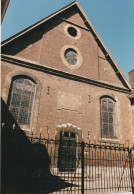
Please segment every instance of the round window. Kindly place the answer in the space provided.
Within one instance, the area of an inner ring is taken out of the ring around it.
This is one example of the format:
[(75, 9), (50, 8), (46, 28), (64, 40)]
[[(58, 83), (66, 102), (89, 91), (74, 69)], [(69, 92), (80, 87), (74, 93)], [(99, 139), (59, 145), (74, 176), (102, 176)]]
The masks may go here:
[(75, 40), (79, 39), (81, 37), (81, 33), (80, 28), (77, 27), (69, 24), (68, 24), (64, 26), (64, 30), (66, 34), (69, 38), (71, 38)]
[(69, 34), (74, 37), (78, 36), (77, 35), (77, 30), (73, 27), (68, 27), (68, 29), (67, 29)]
[(74, 49), (70, 48), (68, 48), (65, 52), (64, 56), (67, 62), (71, 65), (75, 65), (77, 62), (77, 53)]
[(78, 48), (72, 45), (65, 45), (65, 46), (61, 48), (61, 58), (64, 64), (71, 69), (76, 69), (80, 67), (82, 63), (82, 57), (80, 52)]

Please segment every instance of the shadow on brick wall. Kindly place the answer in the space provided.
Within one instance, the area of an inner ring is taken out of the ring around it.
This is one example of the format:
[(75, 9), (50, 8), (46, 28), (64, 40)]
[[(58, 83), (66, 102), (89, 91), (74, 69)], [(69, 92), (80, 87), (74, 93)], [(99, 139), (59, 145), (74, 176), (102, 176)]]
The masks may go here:
[(29, 46), (32, 45), (42, 39), (44, 34), (55, 28), (55, 27), (59, 25), (64, 21), (60, 18), (63, 18), (67, 20), (70, 17), (74, 14), (78, 12), (72, 8), (72, 9), (64, 11), (64, 13), (61, 13), (59, 14), (55, 17), (50, 20), (44, 22), (38, 26), (38, 25), (34, 28), (23, 35), (19, 36), (19, 38), (15, 39), (8, 44), (3, 46), (2, 47), (2, 54), (15, 55), (18, 53), (19, 53), (25, 49)]
[(2, 123), (1, 134), (2, 139), (1, 144), (2, 170), (1, 176), (2, 180), (1, 182), (2, 186), (2, 194), (14, 193), (21, 193), (30, 192), (39, 193), (41, 190), (44, 193), (49, 193), (60, 190), (67, 187), (72, 186), (71, 184), (67, 183), (58, 177), (54, 176), (50, 173), (50, 164), (51, 162), (47, 150), (45, 146), (38, 143), (32, 144), (28, 139), (25, 134), (23, 130), (21, 130), (17, 123), (12, 116), (3, 100), (1, 100), (2, 120), (1, 118)]

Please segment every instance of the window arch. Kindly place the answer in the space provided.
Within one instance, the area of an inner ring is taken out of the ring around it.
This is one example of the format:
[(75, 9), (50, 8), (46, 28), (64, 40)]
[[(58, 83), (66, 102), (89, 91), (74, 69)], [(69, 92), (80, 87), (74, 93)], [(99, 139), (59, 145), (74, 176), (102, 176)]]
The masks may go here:
[(108, 96), (104, 96), (100, 99), (100, 103), (101, 107), (100, 106), (101, 114), (101, 134), (102, 138), (106, 138), (115, 139), (117, 138), (117, 129), (116, 108), (116, 101), (111, 98)]
[(34, 98), (36, 89), (36, 85), (34, 81), (33, 80), (26, 76), (17, 76), (13, 78), (10, 86), (10, 90), (8, 100), (8, 106), (10, 111), (12, 115), (20, 126), (24, 126), (28, 128), (30, 128), (31, 121), (32, 117), (32, 113), (34, 101)]

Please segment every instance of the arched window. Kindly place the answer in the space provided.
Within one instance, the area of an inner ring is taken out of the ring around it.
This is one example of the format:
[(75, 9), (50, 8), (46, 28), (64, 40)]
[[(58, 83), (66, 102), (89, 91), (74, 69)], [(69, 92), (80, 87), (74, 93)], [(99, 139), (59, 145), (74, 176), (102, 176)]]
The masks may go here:
[(116, 102), (111, 98), (106, 96), (101, 98), (101, 134), (102, 138), (106, 138), (115, 139), (117, 138), (117, 132), (116, 115)]
[(29, 129), (30, 128), (30, 124), (32, 116), (32, 111), (34, 102), (35, 90), (36, 86), (34, 82), (30, 79), (26, 77), (18, 77), (18, 76), (14, 78), (13, 77), (12, 82), (10, 88), (9, 98), (8, 103), (9, 109), (12, 115), (20, 126), (26, 125)]

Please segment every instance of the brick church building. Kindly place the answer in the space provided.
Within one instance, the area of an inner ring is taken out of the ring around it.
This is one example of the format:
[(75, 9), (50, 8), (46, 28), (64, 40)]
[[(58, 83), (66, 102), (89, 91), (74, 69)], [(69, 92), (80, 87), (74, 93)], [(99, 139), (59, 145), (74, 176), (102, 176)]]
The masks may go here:
[(127, 80), (113, 58), (77, 2), (73, 2), (55, 13), (40, 21), (8, 39), (2, 42), (2, 66), (1, 70), (2, 92), (2, 98), (15, 120), (28, 137), (32, 134), (36, 137), (42, 136), (44, 138), (58, 139), (71, 137), (78, 141), (87, 141), (89, 136), (99, 141), (117, 142), (118, 143), (125, 141), (133, 142), (134, 138), (134, 93), (132, 90), (134, 83), (134, 71), (129, 72), (130, 80), (130, 84)]

